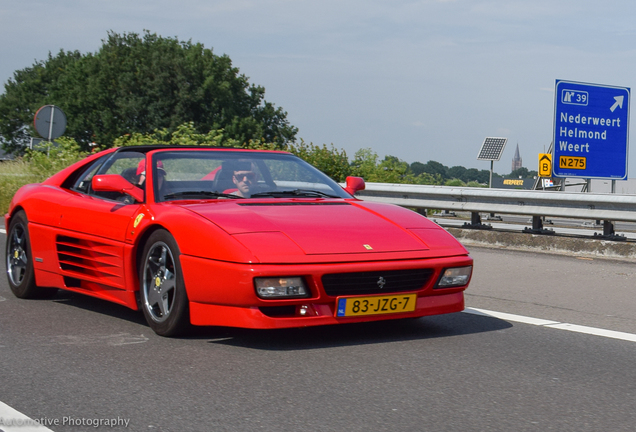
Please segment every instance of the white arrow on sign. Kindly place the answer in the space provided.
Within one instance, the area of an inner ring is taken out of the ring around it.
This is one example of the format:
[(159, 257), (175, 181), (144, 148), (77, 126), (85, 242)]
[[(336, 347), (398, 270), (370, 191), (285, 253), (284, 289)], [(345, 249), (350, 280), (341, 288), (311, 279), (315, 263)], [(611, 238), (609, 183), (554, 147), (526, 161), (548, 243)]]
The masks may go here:
[(616, 102), (614, 103), (610, 109), (612, 113), (618, 107), (622, 108), (624, 97), (625, 96), (618, 96), (614, 97), (614, 98)]

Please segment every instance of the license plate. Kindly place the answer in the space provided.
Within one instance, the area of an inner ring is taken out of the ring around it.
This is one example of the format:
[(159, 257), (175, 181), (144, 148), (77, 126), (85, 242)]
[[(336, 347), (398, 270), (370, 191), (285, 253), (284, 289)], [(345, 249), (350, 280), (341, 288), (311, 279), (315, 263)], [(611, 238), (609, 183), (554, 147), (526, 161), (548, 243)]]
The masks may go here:
[(410, 312), (415, 311), (417, 294), (403, 294), (401, 295), (378, 296), (358, 297), (341, 297), (337, 299), (337, 307), (336, 316), (340, 317), (357, 316)]

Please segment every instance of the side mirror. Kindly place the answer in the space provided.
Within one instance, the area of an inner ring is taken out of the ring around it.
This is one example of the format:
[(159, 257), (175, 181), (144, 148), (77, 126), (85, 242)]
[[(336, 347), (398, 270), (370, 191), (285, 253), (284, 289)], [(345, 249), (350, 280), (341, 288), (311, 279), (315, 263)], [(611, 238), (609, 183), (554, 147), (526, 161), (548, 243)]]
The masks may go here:
[(353, 195), (357, 192), (365, 189), (365, 183), (364, 179), (360, 177), (348, 176), (346, 179), (346, 187), (343, 189), (350, 194)]
[(143, 202), (144, 198), (144, 193), (142, 189), (132, 184), (119, 174), (107, 174), (105, 175), (95, 175), (92, 179), (92, 187), (94, 191), (113, 192), (117, 192), (129, 195), (139, 202)]

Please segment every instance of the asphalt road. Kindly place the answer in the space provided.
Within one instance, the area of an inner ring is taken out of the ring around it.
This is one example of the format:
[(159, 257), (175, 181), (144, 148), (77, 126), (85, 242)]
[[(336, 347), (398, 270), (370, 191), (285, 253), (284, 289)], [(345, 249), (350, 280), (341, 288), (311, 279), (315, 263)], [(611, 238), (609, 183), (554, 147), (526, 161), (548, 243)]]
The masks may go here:
[[(636, 343), (467, 313), (403, 321), (317, 328), (268, 331), (202, 328), (189, 338), (169, 339), (153, 335), (140, 314), (116, 305), (75, 294), (61, 292), (52, 300), (21, 301), (12, 296), (3, 277), (0, 282), (0, 400), (30, 418), (68, 423), (49, 427), (55, 431), (126, 430), (137, 431), (512, 431), (632, 431), (636, 422)], [(466, 306), (636, 334), (633, 263), (581, 259), (479, 248), (470, 249), (476, 267)], [(87, 421), (116, 418), (129, 420), (128, 426), (93, 428)], [(84, 426), (68, 425), (84, 421)]]

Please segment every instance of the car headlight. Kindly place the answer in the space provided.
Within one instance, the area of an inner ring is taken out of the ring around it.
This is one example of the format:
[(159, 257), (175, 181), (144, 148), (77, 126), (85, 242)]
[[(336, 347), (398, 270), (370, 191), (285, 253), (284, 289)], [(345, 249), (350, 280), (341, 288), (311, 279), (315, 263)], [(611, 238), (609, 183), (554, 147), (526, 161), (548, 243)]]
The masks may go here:
[(306, 286), (302, 277), (272, 277), (268, 278), (255, 278), (254, 280), (257, 293), (260, 298), (267, 299), (294, 298), (303, 298), (309, 296), (309, 291)]
[(445, 269), (442, 273), (442, 275), (439, 280), (436, 287), (439, 288), (447, 288), (461, 286), (466, 285), (469, 281), (471, 276), (472, 270), (472, 266), (467, 266), (465, 267), (460, 267)]

